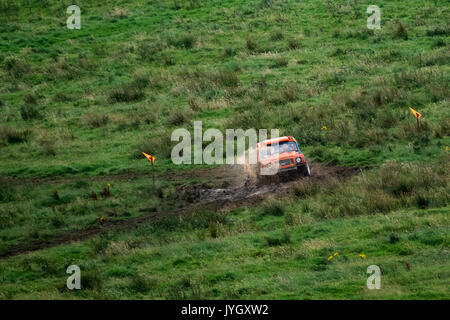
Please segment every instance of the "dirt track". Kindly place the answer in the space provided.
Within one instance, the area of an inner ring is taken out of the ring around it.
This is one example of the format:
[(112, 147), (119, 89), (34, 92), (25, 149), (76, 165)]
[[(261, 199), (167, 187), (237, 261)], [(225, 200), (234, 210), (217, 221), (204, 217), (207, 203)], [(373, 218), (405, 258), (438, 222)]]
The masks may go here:
[[(139, 225), (151, 223), (171, 215), (185, 214), (201, 207), (206, 207), (212, 210), (224, 209), (246, 204), (250, 205), (259, 203), (268, 195), (287, 193), (293, 184), (303, 181), (325, 181), (333, 177), (344, 178), (360, 173), (362, 169), (358, 167), (340, 167), (317, 165), (311, 165), (311, 177), (299, 178), (279, 178), (262, 186), (252, 182), (247, 176), (242, 168), (238, 166), (225, 166), (217, 168), (170, 172), (164, 174), (165, 178), (180, 179), (192, 176), (201, 177), (207, 177), (214, 182), (214, 186), (209, 188), (199, 185), (190, 185), (177, 191), (181, 194), (189, 193), (194, 199), (192, 203), (180, 209), (163, 211), (155, 213), (145, 207), (140, 209), (141, 215), (137, 217), (121, 220), (109, 220), (100, 225), (89, 227), (84, 229), (71, 231), (48, 240), (38, 240), (34, 242), (15, 245), (0, 253), (0, 258), (4, 258), (72, 242), (88, 239), (103, 231), (112, 229), (119, 230), (132, 229)], [(87, 178), (88, 180), (103, 181), (113, 181), (128, 180), (147, 177), (151, 178), (148, 173), (141, 173), (137, 172)], [(69, 182), (71, 178), (44, 178), (40, 179), (21, 179), (21, 183), (60, 183)], [(16, 178), (10, 178), (13, 184)]]
[(342, 178), (360, 173), (362, 169), (357, 167), (333, 167), (329, 166), (311, 165), (312, 172), (311, 177), (292, 177), (286, 176), (281, 178), (277, 177), (273, 179), (269, 182), (264, 184), (257, 184), (248, 178), (243, 179), (245, 173), (241, 171), (235, 178), (234, 182), (228, 187), (204, 188), (200, 186), (190, 186), (196, 193), (195, 197), (199, 204), (210, 204), (214, 203), (220, 205), (228, 205), (244, 201), (250, 201), (255, 198), (260, 198), (270, 194), (286, 193), (294, 183), (298, 183), (302, 181), (311, 181), (326, 180), (332, 177), (340, 177)]

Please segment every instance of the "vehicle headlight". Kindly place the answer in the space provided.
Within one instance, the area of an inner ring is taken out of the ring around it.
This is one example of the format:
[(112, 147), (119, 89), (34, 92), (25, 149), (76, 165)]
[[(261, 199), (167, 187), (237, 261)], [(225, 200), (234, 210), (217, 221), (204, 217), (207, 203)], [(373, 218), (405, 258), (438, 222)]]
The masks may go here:
[(297, 163), (299, 163), (303, 160), (299, 157), (297, 157), (296, 160)]

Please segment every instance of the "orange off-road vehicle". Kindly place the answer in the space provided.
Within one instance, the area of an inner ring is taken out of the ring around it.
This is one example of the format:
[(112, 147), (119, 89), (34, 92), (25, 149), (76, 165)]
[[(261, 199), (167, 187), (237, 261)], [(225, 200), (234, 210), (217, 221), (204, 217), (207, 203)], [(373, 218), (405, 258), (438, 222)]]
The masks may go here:
[(263, 176), (287, 173), (290, 174), (294, 173), (295, 174), (299, 173), (305, 176), (310, 176), (311, 173), (309, 165), (305, 158), (304, 154), (301, 152), (296, 139), (291, 136), (285, 136), (277, 138), (262, 141), (257, 144), (257, 173), (258, 179), (262, 180)]

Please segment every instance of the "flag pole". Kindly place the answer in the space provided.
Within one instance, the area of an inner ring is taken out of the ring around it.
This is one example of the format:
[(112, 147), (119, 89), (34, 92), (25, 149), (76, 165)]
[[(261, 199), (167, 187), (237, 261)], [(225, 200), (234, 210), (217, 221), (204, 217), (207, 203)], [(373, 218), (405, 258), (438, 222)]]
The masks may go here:
[(154, 165), (155, 157), (145, 153), (146, 152), (142, 152), (143, 155), (151, 162), (152, 166), (152, 176), (153, 186), (155, 186), (155, 182)]
[(410, 107), (409, 106), (410, 111), (415, 115), (417, 123), (417, 130), (421, 129), (420, 128), (420, 119), (422, 115), (418, 112)]
[(155, 182), (154, 169), (154, 165), (152, 160), (152, 174), (153, 186), (155, 186)]

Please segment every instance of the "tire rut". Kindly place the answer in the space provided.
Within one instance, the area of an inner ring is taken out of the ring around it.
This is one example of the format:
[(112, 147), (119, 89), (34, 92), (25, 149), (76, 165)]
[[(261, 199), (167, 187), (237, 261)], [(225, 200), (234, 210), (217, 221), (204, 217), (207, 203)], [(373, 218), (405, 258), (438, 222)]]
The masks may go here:
[[(216, 211), (233, 208), (244, 205), (255, 205), (261, 202), (268, 195), (287, 194), (293, 185), (303, 180), (308, 181), (317, 181), (324, 180), (334, 177), (344, 178), (358, 174), (363, 170), (359, 167), (338, 167), (318, 165), (311, 165), (312, 173), (311, 177), (288, 179), (279, 179), (271, 183), (260, 185), (255, 184), (248, 178), (241, 182), (233, 182), (230, 187), (212, 188), (206, 188), (202, 185), (190, 185), (177, 192), (193, 192), (196, 202), (181, 208), (156, 213), (150, 208), (141, 208), (142, 215), (136, 217), (120, 220), (108, 220), (98, 225), (68, 232), (49, 239), (14, 245), (0, 253), (0, 258), (6, 258), (64, 244), (86, 240), (93, 237), (101, 232), (109, 230), (126, 230), (134, 228), (142, 224), (150, 224), (172, 215), (183, 215), (201, 208), (207, 208)], [(214, 168), (193, 171), (197, 176), (205, 174), (212, 178), (221, 177), (225, 174), (230, 174), (230, 170), (225, 168)], [(148, 174), (140, 175), (135, 173), (131, 176), (138, 178), (148, 176)], [(115, 176), (117, 178), (122, 177), (130, 178), (130, 174)], [(234, 177), (242, 177), (242, 171)], [(107, 179), (103, 176), (98, 178)], [(68, 181), (61, 179), (57, 181)]]

